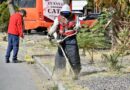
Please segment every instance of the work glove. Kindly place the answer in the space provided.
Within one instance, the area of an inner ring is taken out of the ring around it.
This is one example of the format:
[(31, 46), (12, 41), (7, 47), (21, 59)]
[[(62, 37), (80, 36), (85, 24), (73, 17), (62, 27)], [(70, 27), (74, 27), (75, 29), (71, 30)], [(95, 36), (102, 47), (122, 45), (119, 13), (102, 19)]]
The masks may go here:
[(80, 28), (75, 26), (74, 29), (74, 30), (78, 30)]
[(24, 38), (24, 33), (20, 34), (20, 36), (23, 40)]
[(57, 41), (58, 45), (59, 44), (63, 42), (63, 41), (64, 40), (60, 39), (58, 40)]

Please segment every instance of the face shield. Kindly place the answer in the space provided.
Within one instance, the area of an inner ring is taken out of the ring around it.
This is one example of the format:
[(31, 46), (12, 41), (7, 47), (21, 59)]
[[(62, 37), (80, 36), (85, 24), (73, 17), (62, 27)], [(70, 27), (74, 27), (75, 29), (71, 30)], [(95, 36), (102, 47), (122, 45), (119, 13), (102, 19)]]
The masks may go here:
[(71, 12), (67, 11), (62, 11), (64, 12), (59, 13), (66, 18), (69, 18), (71, 14)]

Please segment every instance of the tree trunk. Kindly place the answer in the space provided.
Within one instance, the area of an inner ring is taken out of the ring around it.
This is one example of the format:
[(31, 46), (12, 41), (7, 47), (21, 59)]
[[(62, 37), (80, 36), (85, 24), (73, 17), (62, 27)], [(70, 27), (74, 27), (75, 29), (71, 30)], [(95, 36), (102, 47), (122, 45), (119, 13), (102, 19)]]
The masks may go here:
[(112, 39), (112, 49), (116, 49), (115, 48), (117, 44), (116, 37), (114, 30), (110, 30), (112, 31), (111, 41)]
[(83, 56), (86, 56), (86, 52), (84, 47), (82, 50), (83, 50), (82, 53)]
[(8, 6), (10, 14), (11, 15), (15, 13), (15, 10), (13, 5), (12, 0), (8, 0), (7, 4), (8, 2)]
[(88, 52), (90, 56), (91, 60), (90, 58), (90, 64), (94, 64), (94, 49), (93, 48), (89, 50), (88, 51)]

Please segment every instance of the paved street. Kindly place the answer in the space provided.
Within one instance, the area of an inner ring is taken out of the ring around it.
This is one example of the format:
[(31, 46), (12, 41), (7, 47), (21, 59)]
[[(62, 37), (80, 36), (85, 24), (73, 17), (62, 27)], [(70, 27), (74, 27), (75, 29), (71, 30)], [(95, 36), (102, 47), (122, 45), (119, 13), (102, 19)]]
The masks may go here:
[(0, 90), (38, 90), (36, 84), (35, 85), (35, 80), (33, 80), (32, 73), (31, 73), (29, 68), (28, 67), (25, 63), (17, 63), (13, 64), (15, 63), (10, 63), (8, 64), (4, 62), (4, 58), (5, 50), (3, 50), (0, 46)]

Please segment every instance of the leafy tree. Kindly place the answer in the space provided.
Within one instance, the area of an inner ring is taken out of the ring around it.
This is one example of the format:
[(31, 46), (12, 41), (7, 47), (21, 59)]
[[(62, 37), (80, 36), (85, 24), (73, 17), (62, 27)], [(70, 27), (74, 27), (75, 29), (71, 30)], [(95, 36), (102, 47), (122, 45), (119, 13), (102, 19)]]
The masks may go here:
[(94, 49), (99, 49), (106, 48), (110, 47), (107, 45), (109, 45), (104, 36), (104, 33), (97, 30), (98, 31), (94, 30), (96, 31), (88, 30), (87, 32), (86, 28), (82, 28), (78, 34), (77, 38), (78, 40), (79, 47), (83, 49), (83, 52), (85, 56), (85, 51), (89, 51), (88, 52), (91, 57), (91, 59), (90, 63), (93, 63), (94, 62), (93, 57)]
[[(13, 6), (12, 3), (11, 4), (9, 4), (9, 2), (12, 2), (8, 0), (8, 3), (7, 0), (4, 0), (2, 3), (2, 4), (0, 4), (0, 31), (5, 32), (7, 31), (7, 28), (8, 28), (8, 22), (9, 22), (9, 18), (11, 13), (12, 13), (10, 12), (11, 10), (9, 11), (10, 8), (13, 9)], [(18, 7), (15, 6), (14, 8), (15, 8), (15, 10), (18, 10)], [(10, 6), (9, 6), (10, 5)]]
[[(122, 57), (126, 54), (127, 54), (127, 50), (129, 49), (130, 41), (129, 35), (130, 35), (129, 29), (130, 29), (130, 0), (95, 0), (96, 6), (101, 8), (103, 12), (104, 8), (105, 8), (105, 15), (108, 16), (104, 19), (98, 20), (97, 24), (93, 27), (94, 30), (99, 29), (101, 30), (104, 29), (106, 33), (107, 31), (106, 35), (110, 36), (111, 41), (112, 45), (112, 49), (114, 49), (112, 54), (108, 55), (104, 55), (104, 57), (108, 62), (110, 66), (110, 68), (115, 69), (113, 70), (118, 70), (122, 67), (119, 64), (118, 56), (119, 57), (123, 56)], [(102, 21), (106, 23), (101, 23)], [(107, 32), (108, 31), (110, 32)]]
[(8, 6), (6, 2), (2, 2), (4, 3), (0, 4), (0, 13), (1, 11), (0, 16), (0, 31), (7, 31), (7, 28), (10, 14), (9, 13)]
[(129, 0), (95, 0), (95, 4), (97, 8), (98, 7), (102, 8), (102, 11), (104, 7), (105, 8), (107, 9), (106, 13), (110, 13), (110, 18), (106, 21), (109, 23), (104, 24), (106, 25), (102, 24), (102, 28), (107, 29), (106, 31), (110, 31), (111, 32), (111, 36), (112, 48), (116, 48), (116, 47), (119, 43), (118, 44), (119, 40), (121, 42), (119, 37), (120, 37), (118, 33), (122, 32), (121, 31), (120, 27), (121, 28), (123, 28), (127, 26), (129, 29), (130, 20), (129, 16), (130, 17), (129, 13), (130, 9), (130, 4)]

